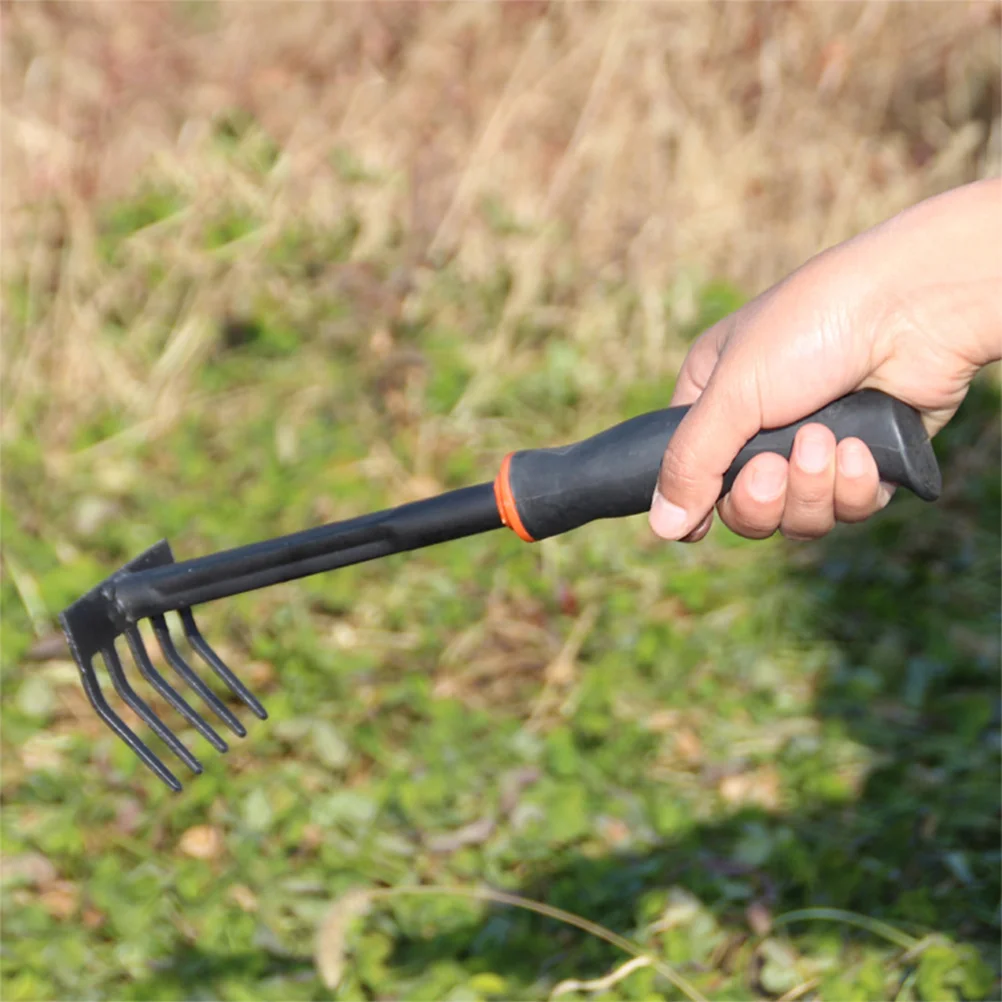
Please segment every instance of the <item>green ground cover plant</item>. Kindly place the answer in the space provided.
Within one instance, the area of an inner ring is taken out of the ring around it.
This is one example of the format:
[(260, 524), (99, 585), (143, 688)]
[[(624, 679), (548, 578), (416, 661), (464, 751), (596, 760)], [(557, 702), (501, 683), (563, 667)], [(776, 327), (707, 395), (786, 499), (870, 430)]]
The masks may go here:
[(55, 625), (60, 609), (163, 536), (183, 558), (491, 479), (508, 450), (572, 441), (666, 402), (691, 339), (817, 251), (934, 192), (998, 170), (998, 7), (990, 4), (282, 4), (191, 4), (15, 4), (4, 10), (3, 75), (0, 665), (0, 996), (13, 1000), (819, 1000), (988, 1000), (1000, 998), (1000, 448), (998, 372), (986, 372), (936, 444), (947, 488), (935, 506), (901, 495), (879, 517), (814, 544), (740, 540), (718, 525), (698, 547), (657, 544), (640, 516), (529, 546), (503, 531), (210, 604), (199, 615), (205, 633), (271, 712), (222, 758), (181, 728), (207, 768), (176, 797), (160, 787), (91, 712)]
[[(476, 283), (446, 269), (433, 275), (413, 317), (380, 317), (390, 348), (365, 343), (365, 293), (385, 288), (394, 260), (351, 261), (352, 225), (340, 235), (294, 228), (270, 243), (264, 283), (242, 316), (220, 316), (190, 377), (176, 421), (153, 441), (129, 434), (135, 420), (122, 405), (96, 403), (72, 433), (76, 461), (53, 491), (43, 441), (26, 430), (4, 446), (3, 722), (4, 998), (541, 998), (676, 999), (686, 994), (651, 965), (665, 964), (697, 998), (989, 999), (998, 988), (998, 390), (985, 378), (938, 443), (948, 489), (935, 507), (902, 496), (868, 526), (841, 528), (819, 546), (743, 542), (719, 527), (700, 547), (654, 545), (642, 519), (594, 525), (535, 547), (499, 532), (207, 606), (204, 627), (263, 695), (272, 717), (177, 797), (159, 789), (88, 711), (71, 665), (50, 639), (56, 613), (108, 571), (163, 534), (182, 555), (233, 545), (489, 477), (507, 448), (577, 438), (668, 398), (671, 376), (604, 378), (581, 340), (557, 325), (515, 329), (516, 365), (492, 381), (472, 420), (453, 418), (483, 365), (507, 290), (503, 275)], [(570, 983), (603, 978), (631, 958), (589, 932), (511, 905), (445, 893), (381, 897), (320, 945), (320, 963), (340, 965), (337, 986), (323, 986), (313, 942), (333, 904), (356, 891), (434, 886), (505, 891), (581, 916), (636, 943), (646, 960), (599, 990)], [(135, 242), (177, 217), (180, 195), (158, 191), (110, 208), (97, 239), (103, 269), (136, 259)], [(150, 254), (150, 286), (111, 305), (102, 336), (116, 343), (162, 272)], [(713, 282), (700, 297), (701, 326), (740, 301), (737, 291)], [(247, 221), (206, 228), (209, 254), (254, 232)], [(129, 348), (140, 367), (164, 351), (155, 328)], [(628, 284), (602, 290), (625, 316), (635, 305)], [(15, 317), (23, 286), (7, 289)]]

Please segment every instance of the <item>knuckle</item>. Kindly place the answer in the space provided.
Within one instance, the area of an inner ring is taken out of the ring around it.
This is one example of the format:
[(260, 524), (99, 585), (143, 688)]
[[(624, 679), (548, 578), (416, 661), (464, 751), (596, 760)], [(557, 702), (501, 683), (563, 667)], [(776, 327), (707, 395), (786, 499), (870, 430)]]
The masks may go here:
[(819, 538), (832, 530), (835, 526), (836, 522), (833, 511), (829, 509), (826, 513), (820, 514), (816, 517), (805, 517), (805, 513), (798, 513), (784, 518), (781, 524), (781, 531), (786, 538), (797, 540), (805, 540)]
[(702, 482), (698, 473), (699, 465), (694, 451), (684, 440), (671, 444), (664, 457), (660, 473), (659, 481), (663, 494), (675, 497), (689, 497), (699, 493)]
[(822, 483), (802, 482), (791, 483), (789, 494), (789, 502), (791, 506), (812, 516), (831, 510), (835, 501), (835, 494), (834, 485), (829, 480)]
[(845, 499), (838, 499), (835, 508), (836, 521), (848, 523), (861, 522), (872, 516), (880, 508), (879, 501), (875, 494), (871, 494), (863, 498)]
[(775, 532), (780, 520), (776, 515), (766, 512), (756, 512), (752, 513), (743, 513), (732, 515), (731, 520), (735, 526), (739, 526), (742, 534), (752, 533), (758, 536)]
[(837, 521), (842, 523), (851, 524), (859, 523), (868, 519), (874, 513), (868, 508), (840, 508), (837, 514)]
[(729, 495), (721, 504), (719, 509), (722, 521), (734, 532), (747, 538), (762, 539), (767, 538), (776, 532), (780, 521), (780, 513), (750, 500)]
[(879, 483), (871, 485), (862, 485), (853, 489), (846, 486), (840, 486), (836, 493), (835, 500), (835, 513), (837, 521), (851, 523), (864, 521), (881, 508), (881, 499)]
[(795, 494), (789, 499), (782, 517), (782, 533), (789, 538), (816, 538), (830, 531), (836, 525), (836, 501), (833, 488), (826, 491), (813, 492), (809, 495)]
[(756, 527), (746, 526), (741, 528), (729, 526), (734, 532), (748, 539), (763, 540), (772, 537), (777, 531), (778, 526), (762, 526)]
[(821, 530), (813, 532), (809, 532), (797, 531), (789, 528), (781, 527), (780, 531), (784, 538), (793, 542), (806, 542), (815, 540), (823, 537), (830, 529)]

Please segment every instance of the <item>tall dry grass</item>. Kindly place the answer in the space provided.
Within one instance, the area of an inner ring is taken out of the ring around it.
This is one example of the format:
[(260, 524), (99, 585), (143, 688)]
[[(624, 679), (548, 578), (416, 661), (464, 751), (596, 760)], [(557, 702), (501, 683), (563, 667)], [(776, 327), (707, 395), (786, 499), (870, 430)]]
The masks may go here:
[[(378, 256), (398, 233), (405, 239), (403, 290), (420, 300), (423, 274), (447, 261), (473, 275), (508, 267), (514, 280), (490, 364), (505, 352), (511, 322), (538, 307), (542, 284), (556, 273), (577, 292), (566, 322), (602, 315), (598, 281), (628, 280), (640, 296), (643, 351), (677, 365), (679, 347), (665, 337), (664, 293), (680, 316), (689, 308), (687, 290), (703, 277), (727, 277), (752, 293), (772, 283), (814, 254), (929, 194), (999, 170), (999, 5), (995, 3), (583, 3), (577, 4), (285, 3), (11, 4), (3, 9), (3, 265), (5, 274), (27, 273), (33, 301), (24, 337), (5, 339), (5, 433), (23, 431), (27, 399), (56, 401), (39, 427), (57, 451), (85, 408), (79, 387), (99, 382), (140, 420), (169, 423), (215, 318), (261, 278), (260, 249), (298, 217), (332, 229), (351, 211), (363, 222), (357, 257)], [(155, 296), (139, 310), (136, 338), (147, 323), (173, 327), (157, 363), (139, 368), (100, 335), (108, 304), (141, 281), (132, 261), (110, 275), (96, 259), (94, 206), (159, 176), (183, 189), (188, 206), (181, 220), (136, 242), (136, 262), (155, 256), (206, 278), (171, 316)], [(280, 144), (280, 161), (266, 177), (226, 168), (207, 155), (215, 119), (236, 107), (250, 113)], [(207, 258), (192, 221), (226, 199), (264, 222), (256, 237), (229, 263)], [(380, 180), (352, 185), (332, 160), (333, 149), (345, 149)], [(501, 234), (484, 207), (493, 200), (517, 223)], [(476, 381), (464, 403), (473, 406), (484, 387)]]

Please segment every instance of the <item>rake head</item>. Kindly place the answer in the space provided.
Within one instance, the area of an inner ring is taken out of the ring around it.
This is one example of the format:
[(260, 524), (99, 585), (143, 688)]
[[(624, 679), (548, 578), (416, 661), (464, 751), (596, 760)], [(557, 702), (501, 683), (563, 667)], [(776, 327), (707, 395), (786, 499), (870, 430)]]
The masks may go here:
[[(105, 698), (94, 662), (99, 653), (115, 692), (194, 774), (203, 772), (200, 762), (132, 687), (115, 644), (123, 636), (138, 673), (219, 752), (226, 752), (229, 747), (216, 731), (178, 692), (156, 668), (138, 629), (138, 621), (128, 617), (115, 597), (115, 587), (136, 573), (176, 563), (168, 543), (161, 540), (82, 597), (60, 615), (60, 622), (81, 675), (84, 691), (97, 714), (149, 769), (174, 791), (181, 790), (181, 783), (154, 752), (133, 731), (112, 708)], [(233, 733), (244, 738), (246, 730), (240, 721), (196, 673), (175, 646), (163, 612), (148, 616), (165, 662)], [(268, 718), (264, 708), (212, 649), (199, 630), (189, 605), (176, 609), (191, 649), (260, 720)]]
[(192, 609), (205, 603), (387, 555), (502, 527), (492, 484), (483, 484), (391, 509), (177, 562), (167, 542), (162, 540), (118, 570), (60, 614), (60, 622), (79, 669), (84, 690), (96, 713), (154, 774), (175, 791), (182, 787), (176, 777), (110, 706), (103, 693), (94, 661), (99, 653), (116, 694), (194, 774), (203, 771), (200, 763), (132, 687), (115, 643), (122, 637), (141, 677), (218, 751), (227, 752), (227, 745), (203, 717), (195, 711), (154, 666), (137, 624), (148, 619), (165, 662), (232, 732), (241, 738), (247, 733), (238, 719), (199, 677), (174, 645), (164, 615), (176, 612), (193, 653), (260, 719), (268, 718), (262, 706), (208, 644), (195, 623)]

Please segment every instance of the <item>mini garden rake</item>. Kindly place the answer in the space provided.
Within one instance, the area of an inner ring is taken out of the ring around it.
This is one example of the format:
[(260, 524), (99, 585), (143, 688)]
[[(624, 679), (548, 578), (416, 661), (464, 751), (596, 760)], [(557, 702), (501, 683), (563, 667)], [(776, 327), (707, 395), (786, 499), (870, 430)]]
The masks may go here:
[[(201, 773), (201, 764), (133, 688), (116, 650), (116, 641), (123, 636), (140, 675), (220, 752), (228, 745), (154, 666), (137, 625), (148, 618), (166, 663), (236, 735), (247, 733), (233, 712), (207, 687), (174, 645), (164, 614), (177, 613), (192, 650), (259, 719), (268, 717), (263, 707), (205, 641), (191, 612), (199, 604), (326, 571), (507, 526), (528, 542), (564, 533), (597, 519), (623, 517), (646, 512), (656, 485), (662, 454), (688, 407), (675, 407), (638, 416), (584, 441), (564, 447), (521, 451), (506, 456), (495, 482), (460, 489), (384, 511), (177, 563), (166, 540), (156, 543), (65, 610), (59, 617), (88, 697), (99, 716), (159, 778), (176, 791), (182, 787), (174, 775), (105, 700), (93, 659), (99, 653), (116, 693), (191, 771)], [(864, 390), (839, 399), (806, 419), (782, 428), (763, 431), (747, 443), (724, 478), (723, 494), (729, 490), (738, 472), (755, 455), (768, 451), (789, 457), (796, 432), (804, 424), (818, 422), (830, 427), (837, 440), (856, 436), (869, 446), (884, 481), (907, 488), (924, 500), (934, 501), (941, 491), (941, 477), (934, 452), (916, 410), (876, 390)]]

